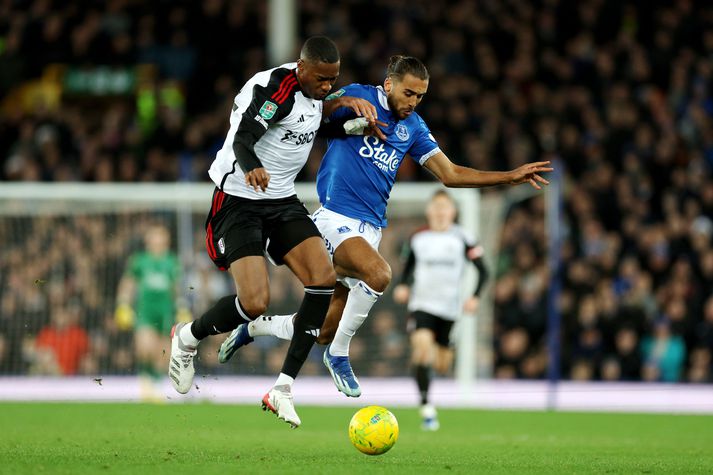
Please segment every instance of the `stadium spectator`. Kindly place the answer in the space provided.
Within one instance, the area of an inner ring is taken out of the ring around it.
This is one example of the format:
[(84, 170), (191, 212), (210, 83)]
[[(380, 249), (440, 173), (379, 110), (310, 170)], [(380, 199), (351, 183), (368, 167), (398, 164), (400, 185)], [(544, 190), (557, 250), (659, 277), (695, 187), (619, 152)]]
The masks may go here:
[(644, 380), (651, 381), (677, 382), (681, 378), (683, 366), (686, 358), (686, 352), (682, 336), (672, 334), (671, 323), (665, 316), (654, 321), (652, 334), (646, 336), (642, 342), (643, 367), (642, 376)]
[(87, 356), (89, 349), (89, 339), (87, 333), (78, 323), (80, 316), (80, 310), (76, 307), (59, 307), (52, 310), (51, 323), (39, 331), (34, 343), (33, 353), (31, 357), (35, 366), (34, 374), (72, 375), (77, 373), (83, 358)]

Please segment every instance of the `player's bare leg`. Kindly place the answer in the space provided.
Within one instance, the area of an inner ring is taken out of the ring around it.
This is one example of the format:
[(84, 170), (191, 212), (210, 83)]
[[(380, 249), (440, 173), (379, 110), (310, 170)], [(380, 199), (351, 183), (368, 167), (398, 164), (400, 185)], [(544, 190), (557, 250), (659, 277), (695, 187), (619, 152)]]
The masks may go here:
[(294, 333), (280, 374), (274, 386), (263, 398), (263, 408), (272, 412), (295, 428), (299, 426), (301, 422), (294, 408), (291, 389), (293, 383), (316, 340), (325, 318), (334, 289), (336, 277), (321, 237), (310, 237), (290, 250), (284, 257), (285, 263), (305, 286), (305, 296), (294, 320)]
[[(350, 291), (342, 285), (337, 285), (324, 323), (317, 341), (321, 344), (332, 344), (325, 352), (323, 360), (333, 378), (338, 389), (350, 397), (358, 397), (361, 392), (348, 360), (349, 344), (354, 334), (363, 323), (371, 308), (391, 280), (391, 270), (388, 264), (373, 247), (362, 238), (350, 238), (342, 243), (337, 249), (334, 256), (334, 264), (337, 274), (347, 277), (354, 286)], [(294, 333), (291, 327), (293, 317), (289, 315), (264, 316), (247, 325), (236, 328), (221, 346), (219, 358), (222, 363), (228, 360), (240, 347), (250, 343), (255, 336), (270, 335), (289, 340)]]
[(325, 351), (323, 361), (332, 376), (338, 390), (351, 397), (358, 397), (361, 393), (358, 381), (354, 375), (348, 358), (351, 339), (364, 322), (369, 312), (390, 282), (391, 278), (391, 270), (389, 265), (377, 251), (363, 238), (355, 237), (346, 240), (336, 248), (333, 258), (337, 274), (349, 277), (348, 281), (351, 287), (343, 312), (333, 339)]
[[(238, 326), (221, 345), (219, 352), (219, 362), (224, 363), (233, 357), (240, 348), (253, 342), (255, 337), (264, 336), (273, 336), (285, 340), (291, 340), (294, 332), (294, 319), (296, 314), (287, 314), (285, 315), (269, 315), (261, 316), (249, 323), (245, 323)], [(349, 289), (338, 282), (330, 303), (328, 312), (316, 342), (321, 345), (327, 345), (333, 340), (349, 294)]]
[(448, 375), (450, 371), (453, 366), (454, 356), (454, 351), (450, 348), (437, 345), (436, 356), (434, 367), (435, 372), (440, 375), (444, 376)]
[(335, 291), (332, 297), (325, 321), (321, 329), (319, 337), (317, 339), (317, 343), (323, 345), (328, 345), (333, 340), (346, 305), (349, 294), (349, 288), (339, 282), (335, 287)]
[(418, 328), (411, 333), (412, 356), (411, 360), (414, 368), (414, 374), (419, 391), (421, 400), (420, 414), (422, 418), (422, 429), (432, 431), (438, 430), (439, 426), (436, 409), (429, 401), (429, 389), (432, 376), (432, 371), (436, 358), (438, 348), (437, 347), (434, 334), (432, 330), (425, 328)]

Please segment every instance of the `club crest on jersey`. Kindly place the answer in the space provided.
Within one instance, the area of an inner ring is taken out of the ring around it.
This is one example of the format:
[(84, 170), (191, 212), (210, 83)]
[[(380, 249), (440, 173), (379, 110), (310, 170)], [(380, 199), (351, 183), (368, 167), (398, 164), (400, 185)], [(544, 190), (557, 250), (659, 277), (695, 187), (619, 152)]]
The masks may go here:
[(400, 140), (403, 141), (407, 141), (409, 137), (409, 133), (408, 130), (404, 124), (398, 124), (395, 129), (395, 133)]
[(277, 105), (269, 101), (265, 101), (259, 111), (260, 116), (267, 120), (271, 119), (274, 115), (278, 107)]

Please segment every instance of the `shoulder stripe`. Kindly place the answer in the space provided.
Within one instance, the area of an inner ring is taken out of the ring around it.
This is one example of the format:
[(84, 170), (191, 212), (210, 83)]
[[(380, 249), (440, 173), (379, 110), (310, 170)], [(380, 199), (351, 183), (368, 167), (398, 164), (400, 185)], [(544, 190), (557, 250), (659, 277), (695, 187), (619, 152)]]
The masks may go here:
[(277, 91), (272, 95), (272, 99), (276, 99), (282, 92), (288, 83), (297, 78), (292, 74), (290, 73), (285, 76), (280, 83), (280, 84)]
[(277, 101), (278, 104), (281, 104), (285, 102), (290, 96), (297, 86), (296, 82), (290, 86), (283, 95)]
[(293, 80), (295, 81), (291, 81), (280, 93), (275, 99), (278, 104), (282, 104), (289, 96), (297, 83), (296, 79)]
[(280, 104), (284, 103), (285, 101), (291, 94), (297, 85), (297, 80), (295, 77), (294, 81), (291, 81), (277, 98), (275, 98), (276, 102)]
[(278, 89), (271, 97), (271, 98), (279, 103), (283, 102), (292, 87), (297, 83), (297, 79), (294, 73), (290, 73), (282, 80)]

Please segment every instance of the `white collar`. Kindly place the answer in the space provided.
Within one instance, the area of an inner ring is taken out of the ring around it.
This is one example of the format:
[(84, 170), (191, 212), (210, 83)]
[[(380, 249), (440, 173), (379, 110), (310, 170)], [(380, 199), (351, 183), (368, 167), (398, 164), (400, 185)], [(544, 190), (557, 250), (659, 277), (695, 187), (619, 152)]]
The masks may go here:
[(388, 104), (387, 95), (382, 86), (377, 86), (378, 94), (378, 99), (381, 106), (385, 109), (390, 111), (390, 108)]

